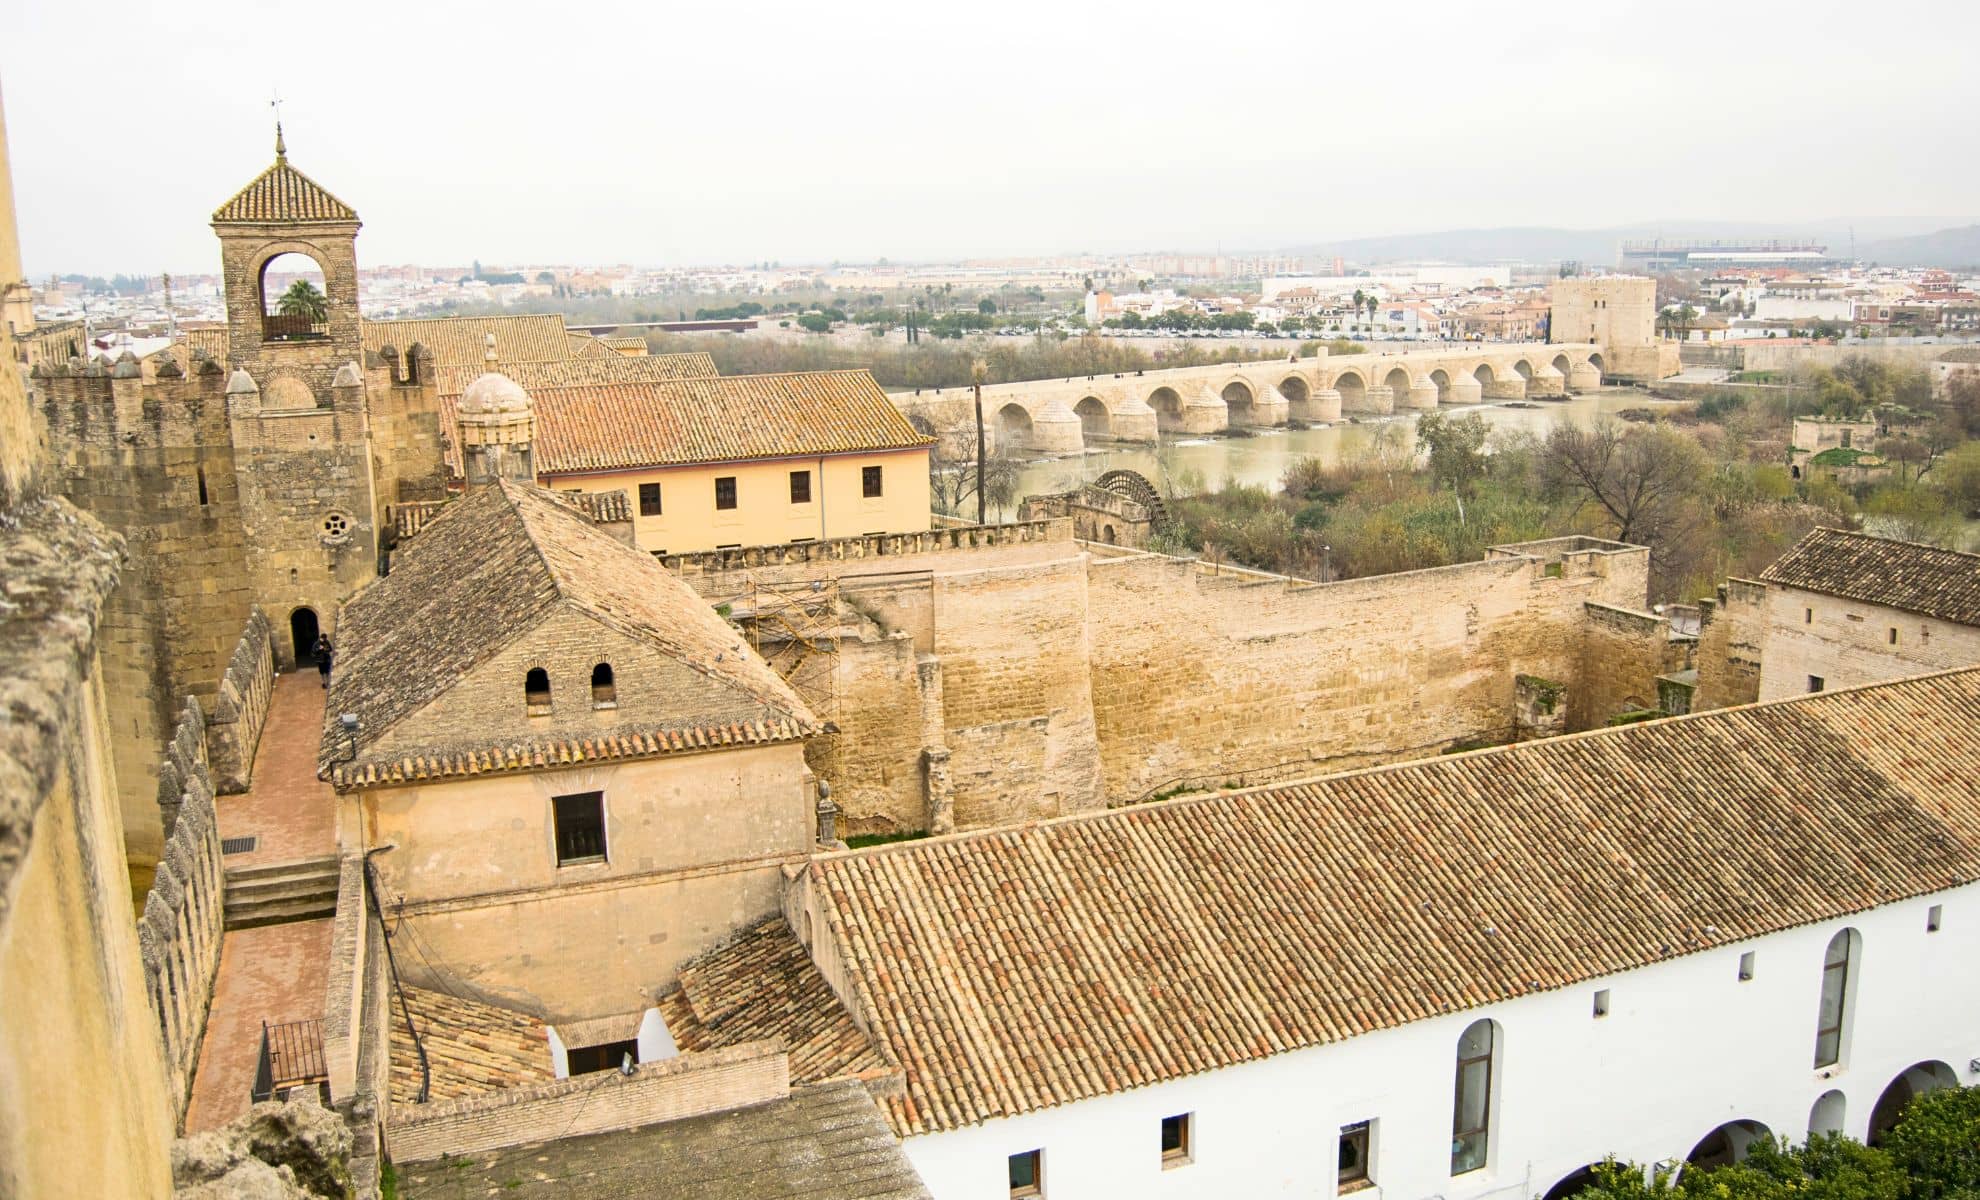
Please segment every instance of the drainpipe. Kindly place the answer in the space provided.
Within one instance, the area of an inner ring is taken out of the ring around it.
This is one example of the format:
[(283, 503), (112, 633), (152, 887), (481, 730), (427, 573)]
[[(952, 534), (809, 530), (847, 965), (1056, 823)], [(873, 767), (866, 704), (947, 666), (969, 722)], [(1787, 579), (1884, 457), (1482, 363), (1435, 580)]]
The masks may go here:
[(820, 515), (820, 531), (819, 538), (821, 542), (828, 539), (826, 513), (826, 502), (825, 457), (821, 454), (817, 461), (818, 466), (817, 481), (817, 499)]

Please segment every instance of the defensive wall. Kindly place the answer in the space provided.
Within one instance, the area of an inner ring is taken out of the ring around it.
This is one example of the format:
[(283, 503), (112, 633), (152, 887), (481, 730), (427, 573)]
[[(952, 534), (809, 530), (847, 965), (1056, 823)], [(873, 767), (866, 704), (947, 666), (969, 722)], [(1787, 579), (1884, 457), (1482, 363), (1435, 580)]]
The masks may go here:
[(1381, 763), (1516, 737), (1518, 676), (1538, 678), (1566, 707), (1567, 729), (1596, 727), (1617, 713), (1657, 704), (1656, 675), (1691, 665), (1692, 641), (1643, 608), (1647, 593), (1647, 551), (1598, 539), (1565, 538), (1498, 548), (1486, 560), (1431, 570), (1322, 584), (1079, 540), (1064, 519), (1001, 527), (972, 548), (950, 542), (966, 531), (931, 530), (943, 549), (882, 555), (878, 544), (822, 550), (810, 545), (739, 552), (725, 567), (702, 555), (675, 564), (689, 582), (748, 624), (750, 587), (790, 587), (830, 579), (838, 591), (838, 618), (812, 635), (833, 652), (832, 734), (806, 748), (811, 770), (830, 783), (850, 833), (982, 827), (1132, 802), (1167, 789), (1259, 782)]
[[(1155, 442), (1161, 433), (1206, 434), (1235, 428), (1335, 422), (1351, 414), (1387, 414), (1492, 400), (1555, 398), (1600, 387), (1607, 369), (1606, 349), (1593, 343), (1469, 344), (1445, 349), (1281, 359), (1001, 384), (983, 387), (984, 415), (990, 436), (997, 448), (1047, 454), (1076, 454), (1092, 441)], [(890, 398), (911, 417), (919, 416), (939, 431), (974, 420), (974, 390), (962, 387), (895, 392)]]

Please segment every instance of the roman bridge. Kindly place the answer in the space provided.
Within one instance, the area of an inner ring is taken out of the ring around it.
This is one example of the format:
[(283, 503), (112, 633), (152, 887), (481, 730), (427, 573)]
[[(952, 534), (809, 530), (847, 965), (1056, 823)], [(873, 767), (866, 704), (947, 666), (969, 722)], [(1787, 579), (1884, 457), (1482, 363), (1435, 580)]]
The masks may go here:
[[(983, 390), (984, 417), (995, 446), (1047, 455), (1077, 453), (1092, 441), (1155, 442), (1161, 434), (1208, 434), (1235, 428), (1331, 423), (1356, 414), (1389, 414), (1495, 400), (1560, 398), (1600, 386), (1605, 368), (1599, 346), (1588, 343), (1476, 343), (1441, 349), (1312, 357), (1110, 374), (985, 386)], [(895, 392), (891, 398), (910, 418), (920, 416), (934, 429), (951, 429), (974, 419), (970, 387)]]

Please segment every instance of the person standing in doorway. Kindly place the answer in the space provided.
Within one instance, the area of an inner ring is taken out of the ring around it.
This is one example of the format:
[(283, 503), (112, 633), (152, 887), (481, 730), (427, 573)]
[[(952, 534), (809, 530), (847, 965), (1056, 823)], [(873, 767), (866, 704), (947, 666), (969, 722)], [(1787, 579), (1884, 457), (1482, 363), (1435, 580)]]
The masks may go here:
[(333, 646), (328, 636), (320, 633), (312, 647), (312, 653), (315, 659), (320, 676), (322, 688), (327, 689), (332, 667)]

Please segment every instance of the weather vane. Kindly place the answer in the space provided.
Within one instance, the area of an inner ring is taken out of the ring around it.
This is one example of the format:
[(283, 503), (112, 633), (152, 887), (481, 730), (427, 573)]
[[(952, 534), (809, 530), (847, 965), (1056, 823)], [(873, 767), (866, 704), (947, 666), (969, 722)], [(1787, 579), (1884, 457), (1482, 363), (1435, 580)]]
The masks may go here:
[(279, 94), (279, 88), (272, 89), (270, 105), (275, 115), (276, 130), (277, 134), (276, 149), (278, 157), (285, 157), (286, 151), (282, 130), (280, 107), (283, 102)]

